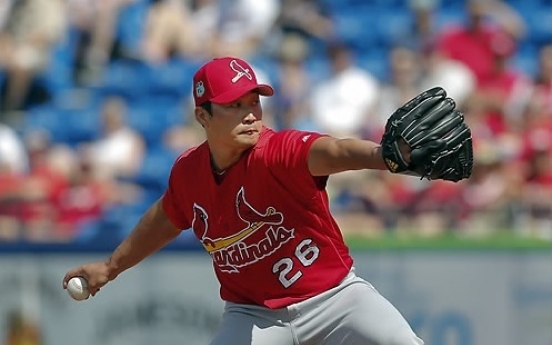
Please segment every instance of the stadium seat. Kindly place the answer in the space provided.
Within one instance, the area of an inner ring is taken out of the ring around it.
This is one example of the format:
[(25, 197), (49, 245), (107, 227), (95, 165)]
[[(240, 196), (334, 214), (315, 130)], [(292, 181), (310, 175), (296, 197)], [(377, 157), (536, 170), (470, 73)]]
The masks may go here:
[(36, 82), (40, 85), (44, 86), (51, 94), (55, 94), (64, 90), (74, 87), (73, 70), (72, 66), (66, 63), (62, 60), (58, 59), (54, 56), (50, 61), (49, 67), (41, 74), (37, 75)]
[(520, 71), (524, 73), (530, 77), (535, 77), (538, 69), (538, 60), (535, 58), (538, 54), (538, 46), (528, 41), (524, 41), (519, 47), (517, 52), (511, 59), (510, 63), (513, 68)]
[(330, 75), (330, 65), (327, 57), (323, 56), (310, 56), (305, 63), (305, 68), (311, 77), (314, 84), (325, 79)]
[(50, 58), (48, 68), (41, 74), (37, 76), (37, 82), (45, 86), (53, 95), (64, 90), (74, 87), (73, 70), (75, 61), (76, 45), (76, 31), (69, 29), (63, 39), (54, 46)]
[(149, 149), (146, 155), (139, 171), (131, 180), (131, 181), (143, 187), (147, 193), (154, 193), (154, 195), (159, 195), (165, 191), (171, 167), (176, 158), (176, 154), (160, 146), (157, 147)]
[(185, 118), (183, 112), (184, 110), (181, 104), (181, 99), (174, 96), (162, 95), (155, 95), (157, 96), (148, 95), (130, 102), (129, 112), (127, 119), (128, 125), (142, 134), (148, 146), (156, 146), (161, 142), (164, 132), (172, 126), (183, 124)]
[(147, 68), (142, 63), (125, 61), (114, 61), (108, 65), (103, 75), (103, 79), (98, 87), (102, 93), (120, 95), (129, 98), (138, 98), (147, 93), (148, 87), (147, 82), (144, 78), (147, 73)]
[(101, 133), (101, 126), (100, 109), (97, 107), (87, 107), (89, 108), (74, 109), (65, 111), (61, 114), (63, 117), (62, 121), (64, 122), (67, 131), (66, 142), (71, 145), (76, 145), (80, 143), (92, 141), (98, 138)]
[(179, 97), (189, 94), (192, 86), (191, 79), (192, 76), (198, 66), (194, 63), (189, 62), (183, 59), (175, 58), (163, 64), (159, 65), (145, 65), (144, 69), (145, 73), (141, 77), (146, 79), (147, 90), (149, 94), (173, 95)]
[(543, 0), (510, 0), (509, 3), (524, 19), (528, 30), (528, 39), (535, 43), (540, 44), (552, 41), (552, 2)]
[(3, 87), (5, 79), (6, 78), (5, 71), (1, 70), (0, 71), (0, 93), (4, 92), (3, 91)]
[(111, 244), (116, 245), (131, 231), (148, 205), (138, 207), (134, 205), (116, 205), (105, 209), (100, 220), (84, 223), (79, 229), (79, 233), (75, 241), (76, 243), (99, 244)]
[(465, 5), (461, 4), (462, 5), (444, 7), (439, 9), (436, 14), (436, 25), (439, 30), (442, 30), (449, 27), (453, 26), (462, 25), (466, 20), (466, 14), (464, 8)]
[(38, 131), (44, 131), (49, 134), (49, 135), (53, 143), (66, 142), (68, 135), (68, 130), (64, 122), (60, 110), (50, 105), (46, 104), (46, 105), (37, 106), (30, 109), (26, 112), (21, 131), (24, 135), (29, 132)]
[(376, 32), (378, 39), (378, 43), (382, 46), (390, 47), (403, 38), (412, 32), (413, 22), (413, 18), (411, 12), (405, 8), (400, 9), (380, 10), (375, 15), (370, 18), (366, 18), (367, 21), (372, 21), (374, 29)]
[(537, 44), (546, 44), (552, 42), (552, 6), (548, 5), (549, 6), (537, 7), (532, 12), (527, 14), (528, 18), (527, 23), (529, 27), (529, 33), (530, 31), (529, 39), (533, 42)]
[(334, 22), (335, 38), (346, 43), (356, 50), (363, 50), (370, 46), (372, 46), (381, 42), (377, 22), (379, 13), (370, 8), (372, 7), (364, 6), (360, 8), (343, 9), (332, 14), (332, 18)]
[(138, 56), (140, 42), (142, 38), (144, 29), (144, 25), (146, 21), (147, 12), (149, 5), (149, 1), (145, 0), (136, 0), (121, 11), (117, 20), (116, 37), (125, 53), (130, 56)]
[(358, 54), (355, 60), (357, 65), (361, 68), (365, 69), (381, 82), (388, 80), (389, 76), (389, 71), (388, 50), (380, 48), (378, 49), (375, 48), (369, 51), (368, 51), (363, 54)]

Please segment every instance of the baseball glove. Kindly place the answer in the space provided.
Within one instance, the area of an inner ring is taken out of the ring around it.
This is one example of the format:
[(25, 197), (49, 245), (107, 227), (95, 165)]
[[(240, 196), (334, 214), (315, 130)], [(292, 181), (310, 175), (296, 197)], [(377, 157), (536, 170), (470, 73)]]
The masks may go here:
[[(381, 141), (382, 153), (385, 163), (390, 171), (394, 173), (402, 173), (432, 180), (441, 179), (455, 182), (471, 177), (473, 165), (473, 153), (471, 131), (465, 123), (463, 114), (455, 108), (455, 103), (452, 99), (448, 98), (444, 89), (437, 87), (420, 94), (395, 111), (387, 121), (384, 133)], [(408, 162), (403, 156), (405, 143), (410, 149), (410, 158)]]

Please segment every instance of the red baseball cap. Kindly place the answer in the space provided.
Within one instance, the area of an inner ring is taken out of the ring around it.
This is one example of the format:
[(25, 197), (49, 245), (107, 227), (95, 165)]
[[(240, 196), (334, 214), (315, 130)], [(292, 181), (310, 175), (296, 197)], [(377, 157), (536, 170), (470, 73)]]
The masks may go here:
[(216, 58), (203, 65), (195, 74), (193, 78), (193, 93), (195, 105), (198, 106), (208, 101), (221, 104), (232, 102), (253, 90), (257, 90), (261, 96), (271, 96), (275, 93), (271, 86), (264, 84), (258, 84), (255, 73), (252, 68), (248, 63), (241, 59), (233, 57), (224, 57), (222, 58)]

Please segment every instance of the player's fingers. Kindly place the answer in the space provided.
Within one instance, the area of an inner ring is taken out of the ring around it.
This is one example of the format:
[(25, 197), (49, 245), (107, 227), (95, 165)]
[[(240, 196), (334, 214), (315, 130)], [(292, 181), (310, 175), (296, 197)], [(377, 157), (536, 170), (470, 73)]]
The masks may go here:
[(411, 159), (410, 155), (412, 150), (410, 146), (408, 145), (404, 139), (400, 138), (398, 142), (399, 149), (402, 156), (405, 162), (410, 163)]
[(83, 266), (79, 266), (81, 267), (75, 268), (67, 272), (63, 279), (62, 284), (63, 288), (66, 289), (68, 283), (71, 278), (76, 277), (82, 277), (88, 281), (89, 280), (89, 276)]
[(84, 278), (87, 282), (89, 291), (92, 295), (96, 294), (99, 289), (105, 285), (109, 280), (105, 267), (105, 263), (101, 262), (95, 263), (89, 263), (78, 267), (67, 272), (63, 280), (63, 288), (66, 289), (68, 284), (69, 280), (74, 277), (80, 277)]
[(62, 286), (65, 290), (67, 287), (67, 285), (70, 279), (77, 276), (80, 276), (80, 270), (78, 269), (74, 269), (69, 271), (65, 274), (65, 275), (62, 281)]
[(89, 288), (90, 295), (93, 297), (101, 290), (101, 288), (93, 289), (91, 289)]
[(94, 274), (91, 274), (87, 280), (88, 282), (88, 289), (92, 296), (96, 294), (100, 289), (108, 283), (108, 278), (106, 275), (98, 273), (99, 272), (94, 272)]

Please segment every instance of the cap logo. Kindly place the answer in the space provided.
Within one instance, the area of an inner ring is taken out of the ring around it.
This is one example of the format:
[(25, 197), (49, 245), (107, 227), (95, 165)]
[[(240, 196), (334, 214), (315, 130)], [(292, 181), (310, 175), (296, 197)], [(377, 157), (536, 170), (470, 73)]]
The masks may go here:
[(250, 80), (252, 80), (252, 76), (249, 69), (247, 69), (240, 65), (236, 60), (232, 60), (230, 63), (230, 67), (237, 73), (232, 79), (232, 83), (235, 83), (240, 79), (245, 76), (246, 77)]
[(205, 89), (204, 85), (202, 81), (200, 81), (196, 83), (195, 90), (196, 96), (200, 98), (204, 95), (205, 91)]

